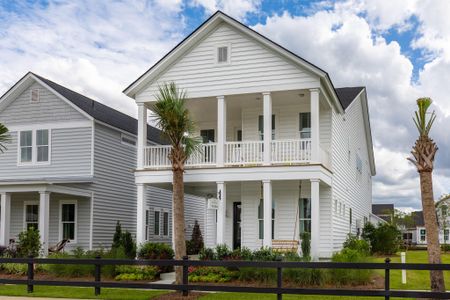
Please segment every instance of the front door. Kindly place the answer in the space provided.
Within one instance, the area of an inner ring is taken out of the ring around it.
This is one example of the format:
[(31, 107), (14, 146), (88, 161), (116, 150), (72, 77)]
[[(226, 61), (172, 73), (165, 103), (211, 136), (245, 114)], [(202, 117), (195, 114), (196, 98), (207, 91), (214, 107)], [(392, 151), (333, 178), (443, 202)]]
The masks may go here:
[(234, 202), (233, 205), (233, 249), (241, 248), (241, 202)]

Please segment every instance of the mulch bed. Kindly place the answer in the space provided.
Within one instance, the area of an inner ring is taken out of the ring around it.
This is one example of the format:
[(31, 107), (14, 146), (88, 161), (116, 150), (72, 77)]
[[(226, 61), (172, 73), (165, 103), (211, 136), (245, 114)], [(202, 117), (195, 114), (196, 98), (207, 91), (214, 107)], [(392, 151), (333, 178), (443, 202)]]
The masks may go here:
[(174, 292), (172, 293), (165, 294), (155, 297), (156, 298), (152, 298), (152, 300), (195, 300), (200, 298), (201, 297), (206, 295), (208, 293), (194, 292), (189, 292), (188, 296), (187, 297), (183, 297), (181, 292)]

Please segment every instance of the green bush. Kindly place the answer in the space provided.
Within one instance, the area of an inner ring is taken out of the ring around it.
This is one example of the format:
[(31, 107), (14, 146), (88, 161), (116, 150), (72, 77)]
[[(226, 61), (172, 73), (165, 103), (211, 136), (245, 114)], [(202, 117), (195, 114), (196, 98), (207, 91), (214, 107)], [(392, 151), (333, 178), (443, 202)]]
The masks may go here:
[(310, 257), (311, 244), (311, 240), (310, 233), (306, 232), (304, 232), (300, 235), (301, 241), (301, 249), (303, 257), (308, 258)]
[(238, 272), (229, 270), (224, 267), (198, 267), (190, 269), (189, 280), (191, 282), (228, 282), (238, 277)]
[(253, 256), (252, 260), (257, 261), (275, 261), (279, 257), (278, 254), (273, 252), (271, 248), (265, 247), (260, 248), (260, 249), (253, 252)]
[(363, 238), (369, 241), (372, 253), (376, 253), (386, 255), (390, 255), (394, 254), (398, 251), (401, 244), (401, 233), (395, 225), (390, 224), (386, 223), (380, 224), (376, 227), (369, 223), (367, 223), (363, 230)]
[(39, 231), (33, 227), (30, 227), (29, 229), (20, 233), (19, 234), (19, 238), (17, 247), (18, 251), (18, 256), (21, 257), (27, 257), (29, 256), (38, 257), (41, 247)]
[(277, 278), (277, 270), (273, 268), (272, 268), (241, 267), (243, 268), (239, 268), (239, 280), (244, 281), (258, 281), (265, 284), (272, 283), (276, 282)]
[(220, 244), (216, 246), (215, 251), (217, 259), (218, 260), (223, 260), (228, 259), (231, 255), (232, 252), (229, 247), (225, 244)]
[(131, 233), (128, 231), (123, 232), (119, 221), (117, 221), (115, 232), (113, 237), (113, 241), (111, 249), (115, 249), (122, 248), (126, 256), (126, 258), (134, 259), (136, 256), (136, 244), (133, 239)]
[[(369, 283), (372, 274), (372, 270), (362, 269), (329, 269), (331, 283), (339, 285), (358, 285), (365, 284)], [(357, 250), (345, 248), (342, 251), (333, 255), (332, 260), (334, 262), (350, 262), (354, 263), (367, 262), (367, 256), (363, 254)]]
[(115, 270), (116, 273), (115, 280), (123, 280), (127, 281), (140, 280), (154, 280), (158, 275), (158, 268), (154, 266), (134, 266), (126, 265), (124, 266), (117, 266)]
[(202, 248), (204, 249), (200, 250), (199, 257), (200, 260), (215, 260), (217, 259), (216, 256), (214, 249), (210, 248)]
[(190, 255), (199, 254), (200, 250), (204, 248), (204, 244), (202, 235), (199, 224), (197, 220), (195, 220), (195, 225), (194, 223), (193, 231), (191, 236), (191, 240), (187, 241), (186, 240), (186, 244), (187, 254)]
[(441, 246), (441, 250), (446, 252), (450, 251), (450, 244), (442, 244)]
[[(152, 260), (159, 259), (174, 259), (174, 252), (172, 248), (168, 245), (163, 243), (158, 243), (148, 242), (141, 245), (141, 246), (138, 252), (138, 257), (142, 259), (148, 259)], [(161, 273), (170, 272), (173, 270), (173, 266), (160, 266), (159, 269)]]
[[(95, 268), (93, 265), (71, 264), (48, 264), (47, 267), (47, 271), (52, 275), (56, 277), (76, 277), (93, 276)], [(87, 254), (80, 248), (73, 250), (72, 254), (64, 253), (55, 253), (50, 255), (49, 258), (62, 259), (71, 259), (75, 258), (82, 259), (95, 258), (95, 255), (93, 253)]]
[(370, 247), (369, 243), (365, 240), (364, 239), (360, 239), (356, 236), (351, 234), (349, 234), (346, 240), (343, 245), (344, 248), (355, 250), (366, 256), (370, 255)]

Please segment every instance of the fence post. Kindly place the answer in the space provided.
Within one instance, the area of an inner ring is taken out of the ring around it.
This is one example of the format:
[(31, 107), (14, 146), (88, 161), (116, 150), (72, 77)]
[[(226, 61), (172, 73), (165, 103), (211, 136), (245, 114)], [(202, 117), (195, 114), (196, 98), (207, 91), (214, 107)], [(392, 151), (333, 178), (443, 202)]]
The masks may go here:
[[(276, 262), (277, 260), (278, 265), (277, 266), (277, 288), (280, 289), (282, 288), (282, 267), (278, 264), (282, 261), (281, 257), (277, 257)], [(277, 300), (282, 300), (282, 294), (283, 293), (279, 292), (277, 294)]]
[(28, 282), (27, 287), (27, 292), (29, 293), (33, 293), (34, 289), (33, 283), (32, 285), (31, 282), (34, 278), (34, 269), (33, 256), (31, 255), (28, 256), (29, 259), (27, 271), (27, 278)]
[[(101, 280), (101, 265), (98, 263), (96, 263), (95, 266), (95, 272), (94, 274), (95, 278), (95, 282), (97, 285), (95, 287), (95, 294), (96, 296), (100, 295), (101, 291), (101, 288), (99, 284), (100, 284)], [(101, 258), (100, 256), (96, 256), (96, 260), (100, 260)]]
[(386, 266), (385, 269), (385, 300), (389, 300), (390, 298), (390, 272), (389, 263), (391, 262), (390, 258), (386, 258), (385, 261)]
[[(407, 282), (406, 270), (404, 269), (402, 269), (402, 284), (406, 284)], [(401, 263), (405, 264), (406, 262), (406, 254), (405, 252), (401, 252)]]
[(183, 287), (183, 291), (182, 295), (184, 296), (188, 296), (188, 291), (187, 287), (188, 283), (188, 267), (187, 262), (189, 258), (188, 256), (183, 256), (183, 259), (184, 263), (182, 268), (183, 272), (183, 275), (182, 282), (185, 287), (184, 289)]

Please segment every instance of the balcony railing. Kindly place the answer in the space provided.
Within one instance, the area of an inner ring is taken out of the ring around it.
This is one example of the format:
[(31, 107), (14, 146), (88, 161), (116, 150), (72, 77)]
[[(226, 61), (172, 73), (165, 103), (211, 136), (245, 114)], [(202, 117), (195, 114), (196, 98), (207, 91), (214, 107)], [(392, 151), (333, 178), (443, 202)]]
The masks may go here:
[[(263, 164), (264, 156), (264, 145), (263, 141), (243, 141), (241, 142), (226, 142), (224, 146), (224, 166), (254, 165), (259, 165)], [(271, 163), (277, 164), (300, 163), (311, 162), (311, 139), (301, 139), (299, 140), (273, 140), (271, 143)], [(167, 168), (171, 167), (169, 157), (171, 146), (163, 145), (151, 146), (145, 148), (145, 168)], [(201, 151), (192, 155), (186, 163), (186, 166), (196, 167), (209, 166), (216, 166), (217, 162), (217, 143), (207, 143), (201, 145)], [(328, 154), (320, 148), (320, 156), (328, 162)]]

